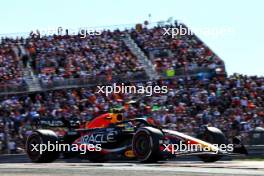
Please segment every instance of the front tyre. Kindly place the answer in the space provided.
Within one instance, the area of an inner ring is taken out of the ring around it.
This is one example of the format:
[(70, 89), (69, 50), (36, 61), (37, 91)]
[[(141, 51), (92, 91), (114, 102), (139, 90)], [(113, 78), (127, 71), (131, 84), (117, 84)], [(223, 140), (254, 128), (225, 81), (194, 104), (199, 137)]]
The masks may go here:
[(132, 146), (133, 152), (137, 159), (141, 162), (149, 163), (156, 162), (162, 159), (162, 155), (160, 151), (160, 147), (159, 142), (162, 137), (163, 137), (163, 133), (158, 129), (151, 127), (143, 127), (138, 130), (134, 136), (132, 142)]

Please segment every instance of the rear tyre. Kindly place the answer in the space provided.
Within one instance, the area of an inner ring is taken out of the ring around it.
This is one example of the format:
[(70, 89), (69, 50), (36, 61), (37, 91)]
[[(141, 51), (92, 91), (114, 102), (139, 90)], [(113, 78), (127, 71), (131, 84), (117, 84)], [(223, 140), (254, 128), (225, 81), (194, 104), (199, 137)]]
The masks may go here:
[(147, 163), (151, 163), (156, 162), (162, 159), (162, 155), (160, 151), (160, 147), (159, 142), (160, 140), (163, 136), (162, 132), (158, 129), (151, 127), (142, 127), (144, 128), (140, 128), (136, 133), (133, 138), (132, 143), (133, 152), (137, 159), (141, 162)]
[[(44, 150), (46, 151), (40, 152), (40, 145), (42, 144), (46, 145), (47, 148), (48, 146), (48, 142), (49, 144), (53, 144), (55, 145), (58, 140), (58, 138), (56, 134), (53, 131), (49, 130), (38, 130), (34, 132), (27, 138), (26, 145), (26, 151), (28, 156), (31, 160), (32, 162), (41, 163), (46, 163), (51, 162), (55, 160), (59, 157), (59, 152), (54, 150), (52, 151)], [(34, 146), (39, 146), (35, 148), (34, 147)], [(38, 148), (38, 152), (37, 150)]]
[[(208, 142), (212, 144), (217, 144), (219, 147), (222, 144), (227, 144), (227, 141), (225, 136), (222, 131), (217, 128), (213, 127), (207, 127), (207, 128), (204, 133), (199, 134), (197, 137), (202, 140)], [(221, 159), (222, 157), (222, 155), (212, 154), (204, 154), (206, 155), (202, 155), (198, 156), (202, 161), (207, 163), (214, 162), (215, 162)]]

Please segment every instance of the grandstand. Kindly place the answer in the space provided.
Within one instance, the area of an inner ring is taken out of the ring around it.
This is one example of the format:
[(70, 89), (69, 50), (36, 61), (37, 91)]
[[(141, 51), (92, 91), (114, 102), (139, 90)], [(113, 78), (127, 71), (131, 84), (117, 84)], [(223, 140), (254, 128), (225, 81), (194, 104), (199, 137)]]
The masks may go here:
[(189, 29), (183, 24), (176, 23), (173, 25), (158, 26), (151, 29), (144, 28), (139, 32), (133, 30), (131, 34), (132, 37), (140, 47), (144, 51), (155, 66), (156, 70), (161, 74), (165, 75), (167, 70), (174, 70), (175, 73), (179, 75), (183, 73), (184, 71), (189, 72), (196, 73), (202, 70), (207, 69), (214, 70), (218, 68), (224, 69), (224, 64), (222, 60), (215, 54), (195, 35), (190, 34), (184, 35), (177, 35), (177, 38), (175, 38), (170, 35), (164, 35), (164, 28), (169, 29), (180, 29), (181, 26), (184, 26), (184, 28)]
[[(178, 27), (177, 23), (151, 27), (147, 25), (139, 25), (135, 28), (127, 30), (104, 30), (101, 35), (82, 38), (78, 35), (54, 35), (41, 37), (37, 35), (32, 35), (26, 38), (16, 39), (5, 38), (1, 40), (0, 51), (0, 81), (1, 85), (0, 112), (0, 149), (7, 149), (3, 141), (8, 137), (10, 141), (17, 141), (17, 145), (21, 145), (28, 134), (36, 127), (35, 122), (39, 119), (64, 117), (69, 119), (74, 118), (81, 120), (90, 119), (105, 112), (109, 112), (113, 107), (123, 107), (125, 118), (152, 116), (158, 124), (193, 135), (197, 134), (203, 125), (212, 125), (220, 128), (230, 137), (242, 132), (245, 137), (256, 127), (264, 127), (264, 77), (250, 77), (237, 74), (230, 76), (226, 75), (224, 63), (217, 55), (196, 36), (179, 36), (175, 38), (163, 35), (162, 27)], [(113, 83), (114, 82), (124, 82), (129, 85), (153, 84), (169, 86), (168, 94), (155, 94), (150, 97), (134, 94), (112, 94), (108, 96), (96, 92), (96, 85)]]
[(34, 33), (27, 38), (13, 39), (2, 39), (2, 46), (8, 42), (9, 50), (16, 56), (18, 64), (14, 64), (20, 71), (14, 74), (21, 73), (17, 77), (23, 80), (24, 89), (12, 89), (8, 88), (2, 89), (1, 94), (18, 93), (18, 92), (46, 90), (56, 88), (83, 86), (105, 82), (114, 82), (128, 80), (133, 81), (163, 78), (171, 78), (178, 76), (198, 75), (207, 77), (217, 74), (225, 75), (225, 71), (224, 62), (200, 40), (195, 35), (179, 36), (176, 39), (169, 36), (163, 36), (162, 28), (167, 27), (180, 27), (177, 23), (170, 25), (166, 24), (153, 27), (146, 25), (128, 30), (105, 30), (99, 35), (88, 35), (84, 38), (79, 35), (58, 35), (41, 36)]

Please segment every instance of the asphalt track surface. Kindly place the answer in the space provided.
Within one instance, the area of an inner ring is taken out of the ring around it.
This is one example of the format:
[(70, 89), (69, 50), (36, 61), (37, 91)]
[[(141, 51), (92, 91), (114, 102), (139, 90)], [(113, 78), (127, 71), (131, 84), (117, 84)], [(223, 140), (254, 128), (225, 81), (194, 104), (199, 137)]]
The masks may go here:
[(219, 161), (215, 163), (204, 163), (200, 161), (169, 161), (161, 162), (153, 164), (143, 164), (136, 162), (119, 162), (95, 163), (91, 163), (85, 160), (59, 160), (53, 163), (40, 163), (42, 164), (31, 163), (27, 160), (24, 161), (20, 159), (16, 160), (13, 157), (9, 160), (7, 156), (5, 159), (0, 159), (0, 176), (8, 176), (12, 175), (21, 176), (42, 176), (46, 175), (51, 176), (74, 176), (78, 175), (93, 176), (212, 176), (210, 175), (219, 176), (227, 176), (238, 175), (242, 176), (255, 175), (264, 175), (264, 161), (241, 161), (237, 160), (231, 161)]

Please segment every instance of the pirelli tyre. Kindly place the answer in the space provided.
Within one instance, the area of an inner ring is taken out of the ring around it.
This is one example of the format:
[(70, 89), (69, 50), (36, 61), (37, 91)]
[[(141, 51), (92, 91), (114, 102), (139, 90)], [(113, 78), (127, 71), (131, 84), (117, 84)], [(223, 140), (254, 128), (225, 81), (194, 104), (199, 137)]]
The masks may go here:
[[(47, 150), (41, 152), (40, 149), (40, 145), (44, 146), (48, 147), (48, 144), (56, 144), (56, 141), (58, 141), (58, 137), (53, 131), (49, 130), (36, 130), (38, 131), (34, 131), (27, 139), (26, 144), (26, 151), (28, 156), (31, 160), (32, 162), (41, 163), (46, 163), (51, 162), (55, 160), (59, 157), (59, 152), (54, 149), (53, 151), (45, 149)], [(42, 149), (44, 150), (44, 147)]]
[[(219, 147), (222, 144), (227, 144), (227, 140), (225, 136), (221, 130), (217, 128), (213, 127), (206, 127), (205, 131), (196, 137), (204, 141), (208, 142), (212, 144), (217, 144)], [(204, 162), (208, 162), (207, 163), (211, 162), (215, 162), (221, 159), (222, 157), (222, 155), (212, 154), (204, 154), (206, 155), (201, 155), (197, 156)]]
[(137, 159), (138, 161), (146, 163), (157, 162), (157, 161), (162, 159), (162, 155), (160, 150), (160, 146), (159, 142), (162, 137), (163, 137), (163, 132), (162, 134), (161, 130), (151, 127), (141, 127), (143, 128), (139, 128), (133, 137), (132, 142), (132, 146), (133, 152)]

